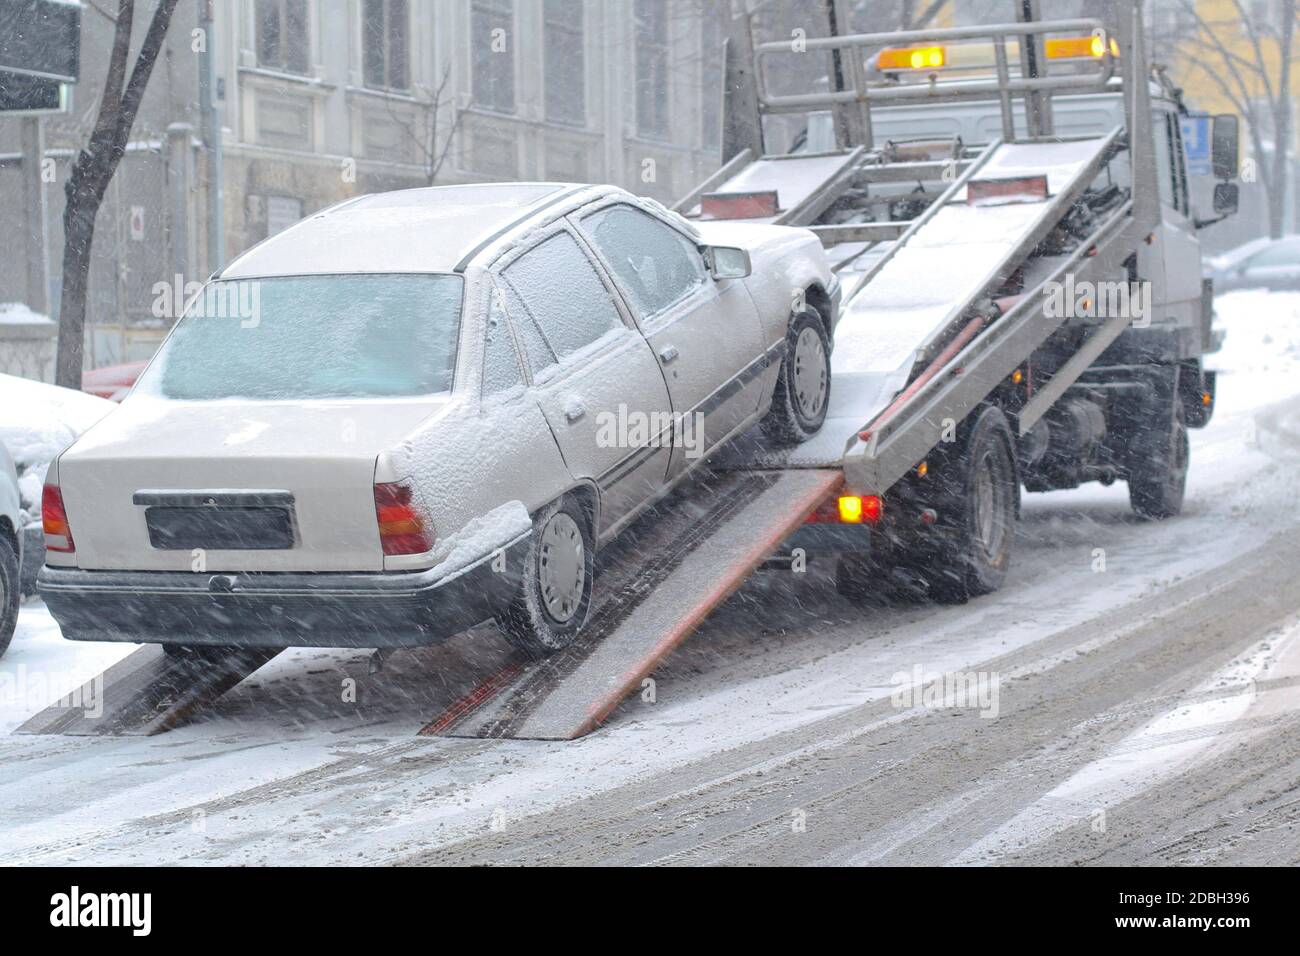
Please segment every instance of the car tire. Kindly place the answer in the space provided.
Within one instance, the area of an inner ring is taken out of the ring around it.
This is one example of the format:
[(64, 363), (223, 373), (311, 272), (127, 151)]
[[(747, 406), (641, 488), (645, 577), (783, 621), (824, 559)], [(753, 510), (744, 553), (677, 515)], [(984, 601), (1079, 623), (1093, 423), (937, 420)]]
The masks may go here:
[(576, 639), (587, 619), (593, 590), (595, 548), (590, 511), (573, 497), (566, 497), (540, 511), (534, 518), (532, 535), (526, 551), (520, 588), (511, 604), (498, 618), (498, 624), (513, 646), (531, 658), (540, 659), (568, 647)]
[(4, 531), (0, 529), (0, 655), (4, 654), (12, 639), (17, 622), (20, 594), (20, 571), (15, 544)]
[(1175, 399), (1172, 410), (1167, 410), (1168, 424), (1142, 430), (1134, 437), (1130, 453), (1128, 486), (1131, 506), (1136, 514), (1146, 519), (1161, 520), (1178, 516), (1183, 509), (1190, 456), (1190, 444), (1182, 402)]
[(987, 406), (975, 418), (962, 443), (952, 448), (938, 469), (931, 469), (931, 476), (943, 482), (947, 504), (942, 510), (953, 516), (942, 549), (926, 564), (928, 589), (932, 600), (947, 604), (961, 604), (973, 597), (994, 592), (1003, 584), (1010, 565), (1018, 516), (1020, 487), (1014, 438), (1004, 413), (998, 407)]
[(787, 336), (785, 353), (775, 387), (771, 407), (762, 422), (763, 431), (772, 442), (782, 445), (793, 445), (809, 439), (819, 431), (826, 417), (831, 387), (830, 342), (820, 315), (810, 307), (792, 318)]

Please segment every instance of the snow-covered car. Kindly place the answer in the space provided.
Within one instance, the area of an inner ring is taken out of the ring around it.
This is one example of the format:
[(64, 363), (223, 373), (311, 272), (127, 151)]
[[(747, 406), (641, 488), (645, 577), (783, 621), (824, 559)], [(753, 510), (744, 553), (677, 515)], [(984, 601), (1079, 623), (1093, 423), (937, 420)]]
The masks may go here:
[(314, 215), (238, 257), (196, 298), (118, 411), (61, 456), (47, 478), (45, 524), (49, 551), (39, 588), (67, 638), (193, 645), (394, 647), (426, 644), (491, 618), (527, 653), (544, 654), (571, 642), (587, 618), (596, 552), (726, 442), (758, 423), (776, 442), (797, 442), (817, 432), (827, 411), (830, 349), (840, 292), (817, 238), (802, 228), (726, 223), (693, 224), (614, 187), (531, 183), (436, 187), (359, 197)]
[(0, 443), (0, 656), (7, 650), (16, 626), (20, 593), (20, 570), (22, 562), (22, 513), (16, 468), (4, 446)]
[(1229, 252), (1208, 261), (1216, 293), (1240, 289), (1259, 288), (1283, 291), (1300, 290), (1300, 236), (1286, 236), (1279, 239), (1261, 239), (1253, 240)]
[(41, 514), (42, 489), (47, 468), (57, 455), (87, 429), (117, 407), (114, 403), (74, 390), (14, 376), (0, 374), (0, 445), (4, 445), (16, 468), (20, 500), (16, 529), (24, 544), (20, 576), (22, 594), (32, 594), (44, 551)]
[(82, 391), (95, 396), (119, 402), (127, 395), (137, 379), (148, 363), (143, 361), (138, 361), (88, 370), (82, 374)]

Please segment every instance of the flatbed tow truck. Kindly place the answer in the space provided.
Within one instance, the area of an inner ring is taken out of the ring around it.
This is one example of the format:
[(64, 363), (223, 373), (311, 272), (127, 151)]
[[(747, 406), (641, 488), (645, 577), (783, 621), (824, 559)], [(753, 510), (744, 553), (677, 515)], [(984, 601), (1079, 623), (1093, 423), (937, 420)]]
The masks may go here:
[[(755, 43), (749, 15), (736, 18), (725, 48), (723, 164), (673, 207), (684, 217), (804, 225), (822, 237), (844, 290), (832, 361), (831, 407), (821, 433), (795, 449), (771, 449), (756, 437), (729, 446), (706, 474), (658, 508), (602, 555), (596, 608), (579, 641), (545, 661), (511, 661), (427, 723), (422, 734), (569, 740), (596, 729), (712, 611), (760, 567), (834, 559), (837, 589), (855, 603), (898, 588), (922, 590), (939, 601), (961, 602), (997, 589), (1011, 559), (1021, 488), (1038, 491), (1125, 480), (1136, 512), (1154, 520), (1181, 510), (1188, 463), (1187, 429), (1209, 423), (1216, 386), (1201, 357), (1215, 348), (1209, 284), (1202, 281), (1197, 231), (1180, 131), (1181, 102), (1146, 66), (1140, 4), (1109, 2), (1103, 18), (1044, 22), (1035, 0), (1016, 0), (1014, 21), (984, 26), (829, 36), (805, 41)], [(276, 655), (274, 651), (214, 649), (183, 659), (152, 645), (138, 649), (70, 699), (97, 701), (94, 713), (59, 704), (31, 718), (19, 733), (155, 734), (188, 719)], [(1214, 121), (1215, 213), (1221, 218), (1236, 210), (1237, 129), (1231, 116)], [(772, 93), (774, 64), (791, 55), (825, 55), (830, 62), (828, 89)], [(805, 125), (794, 151), (765, 152), (775, 118), (802, 117)], [(826, 289), (792, 289), (792, 304), (830, 308)]]

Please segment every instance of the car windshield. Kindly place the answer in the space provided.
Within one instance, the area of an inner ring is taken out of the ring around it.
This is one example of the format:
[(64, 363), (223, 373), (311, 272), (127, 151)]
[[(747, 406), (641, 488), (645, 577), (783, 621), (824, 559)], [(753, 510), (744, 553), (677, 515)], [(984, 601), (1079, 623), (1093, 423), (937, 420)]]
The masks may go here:
[(453, 275), (418, 274), (352, 274), (225, 280), (210, 283), (191, 304), (142, 380), (142, 391), (173, 399), (202, 400), (237, 398), (280, 400), (417, 396), (451, 390), (462, 298), (462, 277)]

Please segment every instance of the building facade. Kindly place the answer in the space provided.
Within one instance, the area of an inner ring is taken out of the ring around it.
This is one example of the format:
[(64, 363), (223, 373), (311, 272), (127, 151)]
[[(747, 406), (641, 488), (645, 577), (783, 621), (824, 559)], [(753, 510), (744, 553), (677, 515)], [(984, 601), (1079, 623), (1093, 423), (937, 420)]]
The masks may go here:
[[(180, 3), (132, 133), (131, 144), (97, 218), (86, 364), (95, 367), (149, 356), (176, 316), (160, 305), (159, 283), (190, 282), (304, 215), (356, 194), (422, 185), (498, 180), (606, 181), (661, 200), (672, 200), (717, 167), (721, 120), (722, 46), (729, 6), (726, 0), (216, 0), (211, 35), (199, 29), (198, 3)], [(114, 30), (104, 3), (83, 8), (83, 71), (69, 113), (42, 118), (43, 152), (49, 311), (56, 314), (61, 266), (63, 187), (71, 161), (92, 125)], [(24, 204), (23, 119), (0, 118), (0, 199), (14, 248), (43, 241)], [(210, 168), (198, 106), (201, 53), (208, 43), (214, 59), (221, 127), (221, 254), (209, 250)], [(0, 262), (0, 302), (32, 300), (22, 255)], [(155, 5), (137, 4), (136, 45)]]

